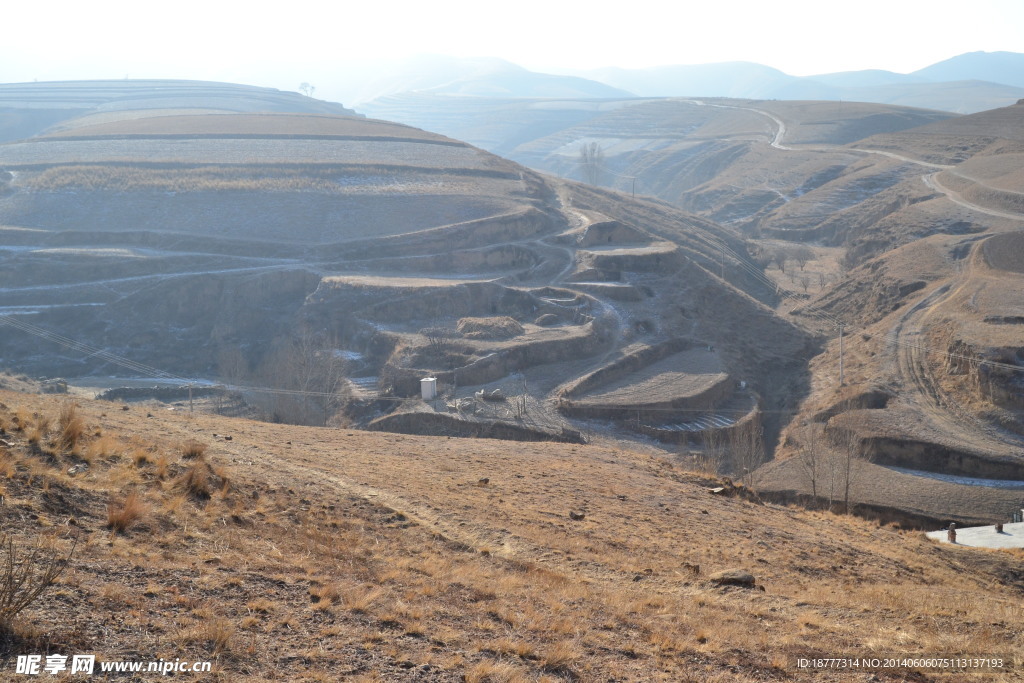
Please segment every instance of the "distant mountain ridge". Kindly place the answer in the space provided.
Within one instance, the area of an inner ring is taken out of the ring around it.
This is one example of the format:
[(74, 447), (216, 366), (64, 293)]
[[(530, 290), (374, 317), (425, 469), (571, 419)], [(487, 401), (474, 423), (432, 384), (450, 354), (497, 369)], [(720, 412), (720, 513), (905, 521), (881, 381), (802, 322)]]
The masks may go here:
[(609, 98), (628, 96), (632, 93), (601, 82), (573, 75), (559, 75), (535, 72), (499, 58), (457, 58), (440, 55), (427, 55), (398, 63), (380, 73), (374, 74), (361, 83), (349, 84), (350, 94), (348, 100), (358, 104), (401, 93), (414, 92), (500, 98), (539, 97)]
[(1024, 88), (1024, 54), (1003, 51), (997, 52), (988, 52), (978, 51), (963, 54), (937, 63), (914, 72), (911, 75), (938, 82), (945, 81), (980, 80)]
[(909, 74), (902, 74), (884, 70), (865, 70), (796, 77), (771, 67), (749, 62), (730, 62), (710, 64), (661, 66), (642, 69), (609, 68), (580, 72), (579, 75), (606, 83), (644, 97), (689, 96), (767, 99), (848, 100), (912, 106), (964, 113), (971, 113), (1009, 105), (1024, 97), (1024, 54), (1007, 52), (973, 52), (960, 55)]
[(430, 56), (399, 64), (390, 71), (366, 77), (361, 85), (348, 85), (352, 94), (346, 100), (360, 107), (382, 99), (407, 93), (502, 98), (538, 98), (719, 97), (754, 99), (858, 101), (933, 109), (965, 114), (1011, 105), (1024, 97), (1024, 54), (1005, 52), (975, 52), (954, 57), (909, 74), (874, 69), (796, 77), (766, 65), (749, 62), (729, 62), (693, 65), (669, 65), (638, 69), (612, 67), (582, 71), (567, 71), (562, 75), (534, 72), (499, 59), (464, 59)]

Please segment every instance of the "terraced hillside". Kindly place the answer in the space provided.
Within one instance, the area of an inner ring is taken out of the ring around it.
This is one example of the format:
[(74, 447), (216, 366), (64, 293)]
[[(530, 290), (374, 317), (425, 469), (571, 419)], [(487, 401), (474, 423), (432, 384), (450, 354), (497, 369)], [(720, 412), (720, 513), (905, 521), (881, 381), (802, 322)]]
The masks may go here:
[[(875, 222), (898, 208), (888, 196), (902, 181), (913, 177), (917, 169), (906, 161), (848, 150), (845, 146), (873, 135), (898, 132), (954, 117), (950, 113), (885, 105), (858, 103), (757, 101), (717, 98), (499, 102), (486, 100), (462, 102), (439, 96), (410, 94), (390, 97), (362, 107), (375, 116), (409, 123), (470, 141), (537, 169), (633, 192), (657, 196), (687, 210), (755, 233), (801, 239), (823, 239), (841, 245), (852, 227), (850, 216), (873, 215)], [(601, 151), (600, 162), (585, 169), (580, 163), (581, 145), (597, 145)]]
[[(1024, 219), (1018, 200), (1024, 188), (1014, 163), (1020, 152), (1020, 126), (1024, 121), (1024, 106), (1019, 105), (866, 140), (856, 146), (912, 160), (919, 165), (924, 186), (943, 194), (920, 205), (919, 214), (973, 226), (970, 234), (935, 234), (882, 254), (853, 269), (833, 290), (821, 293), (799, 312), (809, 318), (823, 315), (844, 320), (857, 331), (846, 347), (847, 386), (836, 387), (837, 345), (811, 364), (820, 378), (806, 403), (802, 419), (811, 426), (792, 426), (790, 453), (805, 453), (810, 442), (822, 437), (841, 449), (853, 447), (873, 461), (864, 494), (876, 504), (898, 499), (918, 511), (957, 510), (960, 519), (1000, 520), (1018, 504), (1024, 479), (1020, 456), (1024, 440), (1024, 329), (1022, 325), (1021, 239)], [(808, 488), (807, 473), (798, 473), (799, 458), (776, 467), (771, 486), (781, 488)], [(862, 238), (883, 244), (888, 234), (879, 227)], [(894, 221), (886, 221), (889, 231), (901, 227)]]
[[(344, 419), (386, 430), (577, 441), (598, 434), (635, 433), (680, 423), (679, 411), (760, 422), (759, 405), (773, 405), (803, 385), (810, 338), (769, 311), (772, 291), (753, 275), (743, 242), (718, 226), (661, 204), (549, 179), (464, 143), (400, 124), (324, 113), (233, 113), (162, 109), (121, 111), (64, 121), (46, 134), (0, 145), (3, 191), (0, 195), (0, 309), (9, 325), (0, 341), (0, 356), (20, 371), (109, 386), (140, 372), (161, 373), (172, 381), (228, 382), (242, 400), (271, 418), (313, 422)], [(591, 373), (617, 367), (616, 391), (692, 376), (695, 387), (714, 374), (715, 389), (684, 405), (671, 399), (644, 403), (627, 415), (580, 415), (560, 400), (564, 387)], [(414, 401), (424, 377), (435, 376), (442, 391), (435, 402)], [(716, 351), (671, 355), (649, 368), (664, 345)], [(766, 333), (778, 343), (751, 355), (746, 342)], [(767, 419), (769, 439), (780, 425)], [(343, 393), (352, 396), (341, 416)]]
[(126, 116), (147, 115), (164, 110), (218, 113), (237, 112), (296, 112), (353, 115), (352, 111), (336, 103), (319, 101), (293, 93), (279, 91), (274, 89), (228, 83), (176, 80), (125, 80), (112, 81), (77, 81), (0, 84), (0, 142), (31, 137), (52, 128), (58, 128), (69, 120), (99, 122), (122, 119)]
[[(685, 204), (732, 224), (727, 228), (663, 201), (548, 177), (458, 141), (399, 124), (328, 114), (134, 110), (68, 120), (43, 135), (0, 145), (0, 245), (4, 360), (22, 371), (105, 387), (156, 374), (174, 382), (225, 383), (232, 394), (207, 403), (220, 410), (254, 411), (272, 419), (321, 424), (345, 421), (385, 431), (572, 441), (638, 437), (733, 470), (767, 490), (899, 508), (914, 520), (994, 521), (1005, 514), (1022, 479), (1018, 291), (1015, 126), (1024, 106), (967, 117), (845, 103), (633, 100), (586, 104), (590, 124), (543, 138), (561, 144), (561, 163), (568, 163), (581, 141), (596, 142), (605, 152), (598, 172), (620, 162), (648, 168)], [(834, 324), (844, 323), (843, 382)], [(805, 451), (829, 456), (808, 476)], [(437, 397), (418, 400), (426, 377), (435, 378)], [(962, 151), (936, 156), (954, 133)], [(831, 474), (827, 496), (818, 487), (822, 467)], [(541, 116), (509, 127), (525, 135)], [(756, 465), (774, 454), (780, 461), (760, 470)], [(558, 103), (534, 103), (534, 114)]]
[[(814, 451), (833, 453), (822, 462), (795, 459), (765, 468), (761, 485), (767, 489), (854, 499), (879, 507), (897, 507), (917, 518), (998, 521), (1015, 508), (1021, 481), (1023, 341), (1019, 327), (1016, 236), (1024, 225), (1024, 182), (1020, 173), (1024, 104), (966, 116), (861, 103), (756, 101), (703, 98), (594, 101), (466, 104), (460, 119), (454, 102), (441, 103), (438, 131), (471, 133), (529, 166), (632, 192), (651, 194), (749, 235), (750, 247), (781, 294), (778, 310), (832, 341), (812, 363), (809, 395), (792, 395), (790, 422), (776, 455), (784, 459)], [(419, 93), (375, 102), (374, 114), (432, 122), (436, 112)], [(563, 398), (571, 410), (598, 410), (601, 393)], [(680, 440), (693, 441), (686, 432), (703, 422), (679, 417)], [(856, 453), (860, 476), (841, 466), (845, 453)], [(837, 333), (840, 322), (845, 330), (842, 384)], [(819, 485), (827, 471), (833, 483), (825, 495)], [(728, 417), (709, 411), (704, 420)], [(671, 425), (652, 426), (662, 434)], [(586, 145), (591, 162), (581, 160)]]

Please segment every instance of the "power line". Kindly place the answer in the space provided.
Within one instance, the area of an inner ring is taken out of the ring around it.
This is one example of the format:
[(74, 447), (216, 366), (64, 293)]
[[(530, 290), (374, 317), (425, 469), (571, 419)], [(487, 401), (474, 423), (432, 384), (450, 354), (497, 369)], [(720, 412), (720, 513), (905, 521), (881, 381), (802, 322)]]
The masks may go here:
[(116, 365), (147, 375), (151, 378), (187, 382), (194, 381), (127, 358), (44, 329), (8, 315), (1, 315), (0, 324), (6, 324), (30, 334), (93, 357), (97, 357)]

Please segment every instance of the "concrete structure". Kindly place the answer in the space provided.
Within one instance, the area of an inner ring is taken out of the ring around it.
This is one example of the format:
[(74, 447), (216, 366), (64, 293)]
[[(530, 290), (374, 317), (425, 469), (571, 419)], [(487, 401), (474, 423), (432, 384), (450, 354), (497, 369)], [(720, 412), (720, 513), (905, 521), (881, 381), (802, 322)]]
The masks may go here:
[[(956, 545), (969, 547), (990, 548), (1024, 548), (1024, 522), (1017, 523), (1003, 523), (1003, 532), (997, 532), (995, 526), (986, 526), (962, 528), (956, 528)], [(947, 543), (948, 530), (944, 529), (938, 531), (928, 532), (926, 536), (942, 543)]]
[(423, 400), (427, 401), (435, 399), (437, 395), (437, 379), (433, 377), (420, 379), (421, 389), (421, 396)]

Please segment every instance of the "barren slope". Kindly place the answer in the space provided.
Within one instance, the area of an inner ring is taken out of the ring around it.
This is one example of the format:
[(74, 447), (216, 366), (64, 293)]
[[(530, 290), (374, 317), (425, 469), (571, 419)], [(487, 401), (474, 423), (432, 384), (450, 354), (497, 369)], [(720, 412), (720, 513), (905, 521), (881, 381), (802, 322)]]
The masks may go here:
[[(212, 680), (504, 680), (863, 681), (864, 672), (800, 671), (795, 657), (988, 654), (1007, 657), (1021, 651), (1019, 561), (1013, 552), (985, 553), (934, 544), (922, 536), (851, 518), (792, 510), (707, 491), (717, 483), (649, 456), (601, 447), (457, 440), (285, 426), (135, 407), (86, 400), (77, 411), (83, 430), (72, 452), (54, 445), (60, 399), (2, 392), (0, 418), (7, 431), (0, 462), (5, 500), (0, 516), (19, 547), (49, 533), (66, 552), (72, 538), (79, 542), (64, 574), (17, 622), (15, 635), (2, 643), (5, 672), (17, 653), (95, 651), (98, 660), (213, 660)], [(710, 580), (716, 570), (750, 570), (760, 589), (722, 588)], [(872, 673), (879, 681), (946, 681), (957, 677), (897, 668)], [(120, 514), (130, 492), (141, 507), (116, 534), (105, 526), (109, 515)], [(986, 674), (984, 680), (1014, 680), (1014, 674)]]

